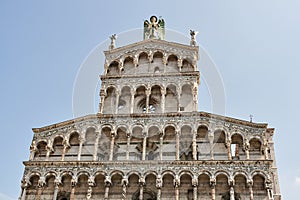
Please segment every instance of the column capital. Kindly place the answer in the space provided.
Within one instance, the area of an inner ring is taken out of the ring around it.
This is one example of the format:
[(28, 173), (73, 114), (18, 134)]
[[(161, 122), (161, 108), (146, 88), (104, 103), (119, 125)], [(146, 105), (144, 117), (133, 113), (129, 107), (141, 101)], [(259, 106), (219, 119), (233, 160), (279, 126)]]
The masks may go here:
[(41, 176), (38, 181), (38, 187), (40, 187), (40, 188), (44, 186), (45, 184), (46, 186), (46, 180), (44, 176)]
[(216, 186), (216, 179), (214, 178), (210, 178), (210, 187), (213, 188)]
[(165, 87), (161, 87), (161, 91), (160, 89), (162, 95), (166, 95), (166, 88)]
[(128, 186), (129, 181), (128, 180), (128, 176), (125, 175), (125, 177), (124, 175), (121, 181), (121, 185), (126, 186)]
[(175, 188), (180, 186), (180, 179), (178, 175), (175, 175), (175, 179), (174, 177), (173, 183)]
[(253, 186), (253, 180), (252, 179), (248, 179), (246, 185), (247, 183), (247, 187), (249, 187), (249, 188)]
[(143, 177), (142, 175), (139, 179), (139, 184), (142, 186), (144, 186), (146, 183), (144, 175)]
[(107, 187), (111, 186), (112, 182), (111, 181), (111, 177), (109, 176), (105, 176), (105, 178), (104, 182), (106, 187)]
[(79, 141), (82, 145), (85, 141), (85, 137), (81, 135), (80, 134)]
[(60, 177), (56, 177), (54, 181), (55, 187), (57, 187), (62, 184), (61, 179)]
[(95, 177), (93, 176), (89, 176), (88, 181), (88, 185), (91, 187), (95, 186)]
[(34, 153), (37, 149), (36, 142), (37, 141), (33, 140), (30, 146), (30, 151), (34, 151)]
[(161, 175), (158, 175), (156, 179), (156, 188), (161, 188), (163, 183), (163, 180)]
[(192, 186), (198, 186), (198, 177), (194, 175), (192, 179)]
[(77, 176), (73, 176), (71, 180), (71, 186), (74, 187), (77, 185), (78, 181), (78, 177)]

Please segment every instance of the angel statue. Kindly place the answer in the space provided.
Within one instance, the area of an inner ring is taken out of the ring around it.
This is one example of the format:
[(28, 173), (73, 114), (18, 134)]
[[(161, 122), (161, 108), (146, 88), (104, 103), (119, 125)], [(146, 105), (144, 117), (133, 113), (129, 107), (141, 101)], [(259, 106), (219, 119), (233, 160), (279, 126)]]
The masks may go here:
[(118, 35), (114, 34), (109, 37), (111, 41), (111, 43), (109, 47), (110, 51), (111, 50), (115, 48), (115, 42), (117, 38), (117, 36)]
[(144, 21), (144, 39), (154, 39), (152, 38), (160, 39), (164, 39), (165, 33), (165, 23), (161, 16), (159, 17), (159, 21), (156, 16), (151, 16), (150, 18), (150, 22), (147, 20)]
[(193, 46), (197, 46), (196, 35), (199, 33), (197, 31), (191, 30), (190, 31), (191, 38), (190, 45)]

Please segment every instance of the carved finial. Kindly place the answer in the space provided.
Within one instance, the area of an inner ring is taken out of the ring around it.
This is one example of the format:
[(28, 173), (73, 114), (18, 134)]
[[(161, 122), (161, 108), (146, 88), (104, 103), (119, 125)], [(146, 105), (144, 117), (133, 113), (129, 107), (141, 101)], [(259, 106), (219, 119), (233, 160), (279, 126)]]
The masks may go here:
[(115, 48), (115, 42), (117, 38), (117, 36), (118, 35), (114, 34), (110, 36), (111, 42), (110, 47), (109, 45), (109, 50), (111, 50)]
[(158, 20), (156, 16), (151, 16), (150, 18), (150, 22), (147, 20), (144, 21), (144, 39), (164, 39), (165, 33), (165, 23), (161, 16), (160, 16)]
[(197, 46), (196, 35), (199, 33), (193, 30), (190, 30), (191, 39), (190, 44), (192, 46)]

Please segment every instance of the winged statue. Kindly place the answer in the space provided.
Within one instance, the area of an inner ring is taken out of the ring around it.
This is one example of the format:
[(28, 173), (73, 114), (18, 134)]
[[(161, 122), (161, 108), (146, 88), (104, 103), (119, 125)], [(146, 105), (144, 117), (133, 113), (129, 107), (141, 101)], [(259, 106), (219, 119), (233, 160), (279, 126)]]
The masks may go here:
[(161, 16), (158, 20), (156, 16), (151, 16), (150, 18), (150, 22), (147, 20), (144, 21), (144, 40), (147, 39), (161, 39), (163, 40), (165, 36), (165, 23)]

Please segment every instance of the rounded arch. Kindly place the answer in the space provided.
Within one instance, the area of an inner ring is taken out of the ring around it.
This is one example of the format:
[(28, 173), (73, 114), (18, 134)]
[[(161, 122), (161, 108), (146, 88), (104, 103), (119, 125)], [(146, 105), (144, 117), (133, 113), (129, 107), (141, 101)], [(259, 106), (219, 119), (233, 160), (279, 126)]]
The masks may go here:
[(45, 173), (45, 177), (47, 181), (47, 178), (52, 176), (56, 178), (58, 176), (57, 172), (53, 171), (49, 171)]
[(182, 72), (189, 72), (194, 71), (194, 68), (192, 64), (190, 63), (193, 63), (188, 60), (190, 59), (184, 58), (182, 61)]
[(159, 50), (156, 50), (153, 55), (153, 58), (160, 57), (158, 58), (163, 58), (163, 52)]
[(156, 125), (153, 124), (149, 126), (148, 131), (148, 137), (150, 137), (156, 135), (160, 135), (161, 131), (159, 126), (157, 125)]
[(119, 175), (123, 177), (125, 175), (124, 172), (123, 172), (119, 170), (114, 170), (116, 171), (112, 171), (109, 175), (111, 178), (116, 175)]
[(109, 66), (107, 70), (107, 75), (118, 75), (119, 73), (119, 65), (120, 65), (119, 61), (116, 60), (112, 61), (109, 65)]
[(138, 124), (136, 124), (132, 126), (131, 134), (132, 133), (134, 135), (138, 134), (139, 135), (143, 134), (145, 132), (144, 127), (145, 126)]
[(117, 132), (120, 131), (127, 133), (131, 130), (129, 128), (128, 125), (124, 124), (118, 124), (116, 127)]
[(106, 114), (111, 114), (115, 113), (116, 105), (116, 100), (117, 88), (114, 86), (111, 85), (107, 87), (105, 91), (106, 95), (104, 99), (104, 104), (103, 113)]
[(197, 129), (197, 140), (205, 140), (208, 136), (208, 130), (209, 130), (207, 125), (202, 124), (198, 126)]
[(194, 175), (193, 174), (191, 171), (185, 170), (183, 170), (179, 172), (179, 177), (181, 180), (181, 176), (186, 175), (187, 175), (192, 179)]
[(126, 175), (129, 179), (129, 177), (134, 175), (138, 176), (139, 179), (141, 176), (140, 172), (135, 170), (133, 171), (129, 171)]
[(235, 131), (236, 132), (231, 133), (230, 137), (231, 139), (231, 143), (235, 144), (239, 144), (243, 145), (244, 141), (244, 135), (239, 132)]
[(258, 140), (262, 145), (263, 143), (263, 138), (262, 140), (261, 136), (255, 135), (253, 137), (252, 135), (249, 139), (249, 143), (251, 140)]
[(135, 72), (134, 59), (132, 56), (126, 56), (123, 62), (123, 68), (124, 66), (123, 70), (124, 74), (128, 74), (132, 73), (131, 74)]
[(200, 177), (202, 175), (206, 175), (210, 178), (214, 177), (213, 176), (211, 172), (206, 170), (202, 170), (202, 172), (201, 170), (198, 177)]
[(34, 176), (37, 176), (39, 178), (42, 176), (40, 172), (36, 171), (32, 171), (31, 173), (27, 175), (28, 179), (30, 179)]
[(60, 178), (64, 177), (65, 176), (71, 176), (71, 178), (74, 174), (72, 171), (66, 170), (62, 172), (60, 176)]
[(178, 90), (175, 84), (170, 84), (166, 87), (165, 102), (165, 112), (176, 112), (178, 111), (179, 103), (179, 99)]
[(39, 139), (38, 141), (37, 139), (36, 146), (37, 146), (41, 144), (41, 143), (45, 143), (47, 146), (49, 142), (47, 139)]
[(216, 129), (214, 132), (214, 143), (225, 143), (226, 138), (226, 134), (224, 130), (222, 129)]
[(142, 57), (144, 57), (148, 58), (148, 53), (144, 51), (141, 51), (138, 55), (139, 59)]
[(256, 170), (257, 171), (253, 171), (251, 174), (251, 178), (253, 179), (253, 177), (259, 175), (263, 177), (265, 181), (266, 179), (267, 181), (267, 177), (268, 177), (266, 173), (264, 171)]
[(247, 172), (241, 170), (239, 171), (235, 171), (233, 174), (233, 178), (236, 178), (234, 177), (241, 175), (239, 176), (244, 176), (246, 179), (247, 181), (249, 178), (249, 177), (247, 173)]
[(96, 171), (93, 175), (94, 177), (99, 176), (104, 176), (104, 177), (108, 175), (105, 171), (103, 171), (99, 170), (101, 171)]
[(170, 170), (166, 170), (161, 173), (162, 177), (162, 178), (166, 175), (171, 175), (173, 179), (174, 179), (174, 178), (176, 175), (176, 173)]
[(60, 160), (63, 153), (64, 143), (63, 145), (64, 141), (64, 137), (61, 135), (56, 135), (53, 140), (52, 147), (53, 148), (53, 152), (51, 152), (49, 156), (51, 160)]
[(143, 175), (146, 179), (148, 177), (146, 176), (153, 175), (156, 177), (158, 176), (158, 173), (155, 171), (151, 170), (152, 171), (148, 171), (143, 174)]
[(175, 54), (170, 54), (167, 59), (166, 68), (166, 72), (169, 73), (179, 72), (178, 63), (178, 56), (174, 55)]
[(227, 176), (226, 177), (229, 181), (230, 175), (227, 171), (221, 170), (219, 170), (214, 173), (214, 177), (216, 177), (216, 178), (221, 175)]
[(80, 170), (82, 171), (77, 172), (77, 177), (80, 178), (78, 177), (83, 176), (90, 177), (90, 173), (89, 172), (85, 170)]
[(49, 141), (41, 140), (39, 142), (38, 141), (36, 145), (37, 151), (35, 152), (34, 159), (35, 160), (40, 160), (46, 158), (47, 152), (47, 147), (48, 143), (47, 142)]

